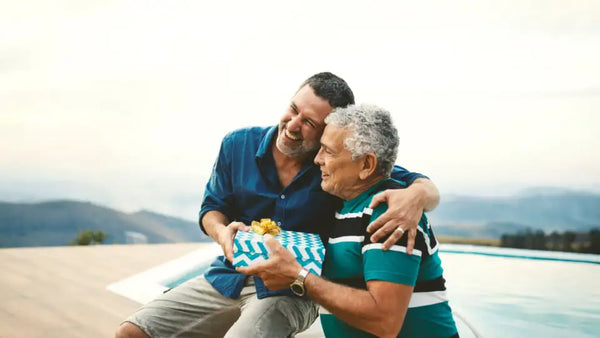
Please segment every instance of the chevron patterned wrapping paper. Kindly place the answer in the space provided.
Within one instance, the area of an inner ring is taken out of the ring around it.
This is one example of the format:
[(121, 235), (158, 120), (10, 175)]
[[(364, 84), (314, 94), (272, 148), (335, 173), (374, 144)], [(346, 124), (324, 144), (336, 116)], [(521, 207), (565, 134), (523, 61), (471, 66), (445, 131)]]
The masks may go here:
[[(319, 235), (308, 233), (282, 230), (281, 234), (274, 236), (287, 250), (291, 252), (300, 264), (316, 275), (320, 275), (323, 261), (325, 253), (325, 249)], [(234, 250), (233, 265), (237, 267), (251, 265), (268, 259), (268, 251), (264, 242), (264, 236), (258, 234), (253, 231), (248, 232), (238, 231), (234, 239)]]

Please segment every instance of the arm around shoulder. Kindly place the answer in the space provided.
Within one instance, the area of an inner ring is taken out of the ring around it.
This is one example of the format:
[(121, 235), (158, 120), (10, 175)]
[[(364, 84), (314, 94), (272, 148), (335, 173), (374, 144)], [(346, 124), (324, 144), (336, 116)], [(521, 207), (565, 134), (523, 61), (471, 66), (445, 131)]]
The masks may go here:
[(428, 212), (433, 210), (439, 205), (440, 199), (440, 195), (438, 190), (435, 184), (430, 180), (426, 178), (417, 178), (408, 188), (417, 189), (417, 193), (423, 201), (423, 211)]
[(424, 212), (428, 212), (434, 210), (437, 206), (439, 204), (440, 198), (439, 192), (435, 184), (426, 176), (422, 174), (414, 172), (411, 172), (401, 166), (395, 165), (390, 176), (394, 179), (408, 183), (407, 191), (414, 193), (412, 197), (416, 200), (414, 204), (422, 206)]

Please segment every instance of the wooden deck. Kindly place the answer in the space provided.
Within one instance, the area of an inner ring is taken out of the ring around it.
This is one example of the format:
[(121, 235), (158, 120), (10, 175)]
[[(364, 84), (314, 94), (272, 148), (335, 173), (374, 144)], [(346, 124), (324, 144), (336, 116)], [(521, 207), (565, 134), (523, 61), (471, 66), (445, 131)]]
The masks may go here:
[(179, 257), (202, 247), (203, 243), (182, 243), (180, 244), (140, 245), (109, 245), (78, 247), (49, 247), (0, 249), (0, 337), (12, 338), (17, 337), (113, 337), (115, 330), (122, 320), (138, 308), (140, 304), (106, 290), (106, 285)]

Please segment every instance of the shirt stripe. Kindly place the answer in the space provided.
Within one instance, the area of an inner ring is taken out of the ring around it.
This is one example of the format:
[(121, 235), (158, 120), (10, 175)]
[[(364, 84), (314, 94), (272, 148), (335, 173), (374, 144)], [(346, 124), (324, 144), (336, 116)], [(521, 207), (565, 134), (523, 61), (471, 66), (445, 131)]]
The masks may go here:
[(329, 238), (329, 239), (328, 243), (333, 244), (344, 242), (357, 242), (362, 243), (364, 240), (364, 236), (340, 236), (342, 237), (333, 238)]
[[(435, 291), (429, 292), (413, 293), (409, 303), (408, 308), (414, 308), (436, 304), (446, 302), (448, 301), (446, 291)], [(319, 308), (320, 315), (331, 314), (325, 307), (321, 306)]]
[(341, 214), (338, 212), (335, 213), (335, 218), (338, 219), (356, 218), (360, 218), (364, 215), (362, 214), (372, 215), (373, 209), (369, 208), (364, 208), (362, 212), (358, 212), (352, 213)]
[[(437, 241), (435, 247), (432, 248), (431, 245), (431, 241), (429, 235), (424, 231), (420, 225), (419, 226), (418, 224), (417, 229), (420, 233), (422, 233), (429, 255), (433, 255), (438, 249), (438, 244)], [(429, 222), (427, 222), (427, 226), (429, 226)]]
[[(383, 243), (372, 243), (370, 244), (364, 245), (362, 249), (362, 253), (364, 253), (369, 250), (382, 250)], [(397, 245), (393, 245), (387, 250), (392, 251), (394, 251), (406, 253), (406, 247), (401, 246)], [(422, 256), (422, 251), (421, 251), (417, 249), (413, 249), (413, 255)]]
[(446, 291), (432, 291), (430, 292), (413, 292), (408, 307), (413, 308), (431, 305), (445, 302), (449, 301), (447, 296)]

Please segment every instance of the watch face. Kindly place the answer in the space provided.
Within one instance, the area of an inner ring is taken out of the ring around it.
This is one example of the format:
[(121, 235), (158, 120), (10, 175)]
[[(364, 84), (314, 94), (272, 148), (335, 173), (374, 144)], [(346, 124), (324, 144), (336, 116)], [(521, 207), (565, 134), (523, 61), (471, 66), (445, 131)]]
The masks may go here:
[(303, 286), (299, 284), (293, 283), (290, 287), (293, 293), (299, 296), (303, 296), (305, 291)]

